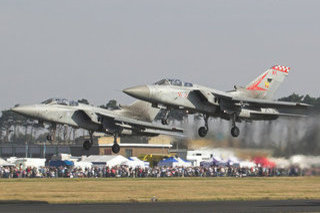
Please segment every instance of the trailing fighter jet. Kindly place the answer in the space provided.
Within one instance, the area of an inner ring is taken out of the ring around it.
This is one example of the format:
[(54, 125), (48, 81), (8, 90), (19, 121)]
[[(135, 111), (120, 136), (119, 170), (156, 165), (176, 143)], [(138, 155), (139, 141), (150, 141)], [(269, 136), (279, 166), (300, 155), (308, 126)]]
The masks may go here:
[[(298, 117), (303, 117), (303, 115), (296, 113), (288, 113), (288, 110), (306, 110), (310, 105), (299, 103), (273, 101), (272, 97), (289, 72), (290, 68), (285, 66), (274, 65), (250, 83), (245, 87), (239, 87), (235, 86), (234, 90), (226, 92), (174, 79), (164, 79), (159, 81), (152, 85), (137, 86), (129, 88), (123, 90), (123, 92), (133, 97), (152, 103), (152, 107), (164, 107), (166, 112), (162, 119), (162, 124), (167, 124), (168, 112), (173, 109), (179, 109), (184, 110), (189, 113), (199, 113), (203, 115), (205, 125), (197, 130), (200, 137), (205, 137), (208, 131), (208, 120), (209, 116), (221, 118), (232, 121), (231, 136), (238, 137), (240, 133), (240, 129), (236, 126), (236, 122), (256, 120), (276, 120), (279, 116)], [(283, 110), (287, 110), (285, 113)]]
[[(90, 135), (90, 140), (84, 142), (83, 147), (84, 149), (89, 150), (93, 143), (93, 132), (103, 132), (114, 136), (114, 143), (112, 147), (112, 151), (117, 154), (120, 150), (120, 146), (117, 143), (117, 137), (123, 135), (156, 136), (160, 134), (177, 135), (183, 132), (181, 129), (169, 127), (152, 123), (153, 120), (160, 110), (151, 107), (151, 104), (141, 101), (137, 101), (128, 106), (122, 106), (118, 109), (113, 110), (109, 110), (98, 107), (64, 99), (56, 99), (49, 99), (39, 104), (13, 107), (11, 110), (18, 113), (35, 119), (53, 124), (53, 128), (57, 124), (63, 124), (72, 126), (78, 128), (82, 128), (88, 130)], [(47, 139), (51, 140), (52, 136), (48, 135)]]

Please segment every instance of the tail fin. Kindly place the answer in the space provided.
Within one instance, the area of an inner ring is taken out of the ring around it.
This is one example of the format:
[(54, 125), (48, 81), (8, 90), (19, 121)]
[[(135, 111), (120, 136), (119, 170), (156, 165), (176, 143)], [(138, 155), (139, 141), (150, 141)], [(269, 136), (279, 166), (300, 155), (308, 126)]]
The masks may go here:
[(122, 113), (129, 117), (134, 118), (138, 120), (141, 120), (151, 122), (154, 120), (158, 113), (159, 113), (160, 109), (152, 107), (152, 104), (144, 101), (140, 101), (140, 100), (132, 103), (131, 105), (127, 106), (121, 106), (122, 110)]
[(251, 95), (256, 98), (271, 99), (278, 88), (288, 74), (290, 69), (290, 67), (289, 67), (277, 65), (273, 66), (261, 75), (246, 86), (246, 90), (251, 93), (253, 93)]

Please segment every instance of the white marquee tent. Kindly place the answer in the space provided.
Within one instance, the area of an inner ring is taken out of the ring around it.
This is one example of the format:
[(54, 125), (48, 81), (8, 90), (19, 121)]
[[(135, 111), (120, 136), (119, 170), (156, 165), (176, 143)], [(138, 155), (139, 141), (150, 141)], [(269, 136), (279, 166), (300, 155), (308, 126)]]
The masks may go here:
[(15, 164), (10, 163), (1, 158), (0, 159), (0, 166), (4, 167), (9, 166), (15, 166)]
[(45, 166), (46, 159), (44, 158), (20, 158), (12, 157), (7, 159), (8, 162), (14, 164), (19, 167), (20, 167), (21, 164), (23, 168), (32, 167), (40, 168)]
[(136, 157), (131, 157), (128, 159), (129, 160), (124, 162), (120, 165), (125, 165), (129, 167), (134, 168), (138, 167), (143, 168), (148, 167), (145, 162), (141, 160)]
[(89, 170), (92, 166), (92, 163), (90, 162), (78, 161), (80, 162), (74, 161), (74, 167), (78, 168), (82, 168), (80, 169), (85, 170), (85, 168), (89, 168)]
[(90, 156), (82, 156), (80, 162), (89, 162), (93, 164), (93, 165), (106, 166), (111, 167), (118, 166), (130, 160), (120, 155), (92, 155)]

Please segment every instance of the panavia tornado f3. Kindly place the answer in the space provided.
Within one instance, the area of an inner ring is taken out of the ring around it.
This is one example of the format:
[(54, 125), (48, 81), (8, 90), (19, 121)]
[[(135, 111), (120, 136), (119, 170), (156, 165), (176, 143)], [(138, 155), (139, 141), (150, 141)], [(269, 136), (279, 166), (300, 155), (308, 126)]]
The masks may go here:
[(179, 109), (184, 110), (189, 113), (199, 113), (203, 115), (205, 125), (198, 129), (198, 133), (200, 137), (206, 137), (208, 130), (208, 120), (209, 116), (221, 118), (232, 121), (231, 136), (238, 137), (240, 133), (240, 129), (236, 126), (236, 122), (258, 120), (276, 120), (279, 116), (296, 117), (305, 117), (302, 114), (289, 112), (288, 110), (295, 110), (303, 111), (312, 106), (306, 104), (298, 103), (276, 101), (272, 100), (274, 94), (289, 72), (290, 68), (285, 66), (275, 65), (270, 68), (250, 83), (245, 87), (239, 87), (235, 86), (234, 90), (225, 92), (199, 85), (194, 84), (175, 79), (164, 79), (157, 82), (152, 85), (137, 86), (129, 88), (123, 90), (123, 92), (133, 97), (152, 103), (152, 107), (163, 107), (166, 111), (162, 119), (162, 124), (168, 124), (168, 115), (171, 109)]
[[(165, 126), (153, 123), (152, 122), (157, 114), (159, 113), (159, 109), (152, 108), (150, 103), (139, 101), (134, 102), (132, 105), (126, 106), (122, 106), (118, 109), (110, 110), (64, 99), (53, 98), (55, 99), (49, 99), (39, 104), (13, 107), (11, 110), (25, 116), (33, 118), (42, 122), (47, 122), (56, 126), (56, 124), (63, 124), (88, 130), (90, 134), (90, 140), (84, 142), (83, 147), (84, 149), (89, 150), (93, 143), (93, 132), (101, 132), (115, 136), (112, 151), (117, 154), (120, 150), (120, 146), (117, 142), (117, 137), (123, 135), (154, 136), (161, 134), (176, 135), (180, 135), (183, 131), (182, 129)], [(47, 139), (52, 141), (52, 135), (48, 135)]]

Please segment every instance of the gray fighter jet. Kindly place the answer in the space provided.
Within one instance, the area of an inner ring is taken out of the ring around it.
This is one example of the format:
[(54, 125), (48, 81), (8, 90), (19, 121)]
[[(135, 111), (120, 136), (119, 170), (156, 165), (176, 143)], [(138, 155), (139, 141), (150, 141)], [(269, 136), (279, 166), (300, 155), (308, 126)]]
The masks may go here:
[[(53, 124), (63, 124), (72, 126), (78, 128), (82, 128), (88, 130), (90, 135), (90, 140), (84, 142), (83, 147), (86, 150), (90, 149), (93, 143), (93, 132), (103, 132), (114, 136), (114, 144), (112, 147), (112, 151), (117, 154), (120, 150), (120, 147), (117, 143), (117, 137), (123, 135), (127, 135), (156, 136), (160, 134), (179, 135), (184, 131), (178, 128), (173, 128), (153, 123), (152, 122), (155, 117), (158, 113), (160, 109), (155, 109), (151, 107), (151, 104), (141, 101), (137, 101), (129, 106), (122, 106), (118, 109), (113, 110), (109, 110), (102, 108), (84, 104), (74, 101), (70, 101), (66, 99), (55, 99), (49, 99), (39, 104), (22, 106), (18, 106), (11, 109), (13, 111), (23, 115), (29, 117), (39, 120), (41, 122), (47, 122)], [(48, 135), (48, 140), (52, 139), (52, 135)]]
[(304, 116), (291, 110), (303, 110), (311, 106), (309, 105), (300, 103), (282, 102), (272, 100), (273, 95), (288, 74), (290, 67), (275, 65), (254, 80), (245, 87), (239, 87), (235, 86), (234, 90), (225, 92), (175, 79), (164, 79), (159, 81), (152, 85), (137, 86), (129, 88), (123, 90), (123, 92), (138, 99), (150, 102), (153, 107), (163, 107), (166, 111), (162, 119), (162, 124), (167, 124), (168, 113), (172, 109), (179, 109), (184, 110), (189, 113), (201, 113), (204, 119), (205, 125), (197, 130), (200, 137), (205, 137), (208, 131), (208, 120), (209, 116), (218, 117), (232, 121), (231, 136), (238, 137), (240, 133), (240, 129), (236, 126), (236, 122), (258, 120), (272, 120), (276, 119), (280, 116), (299, 117)]

